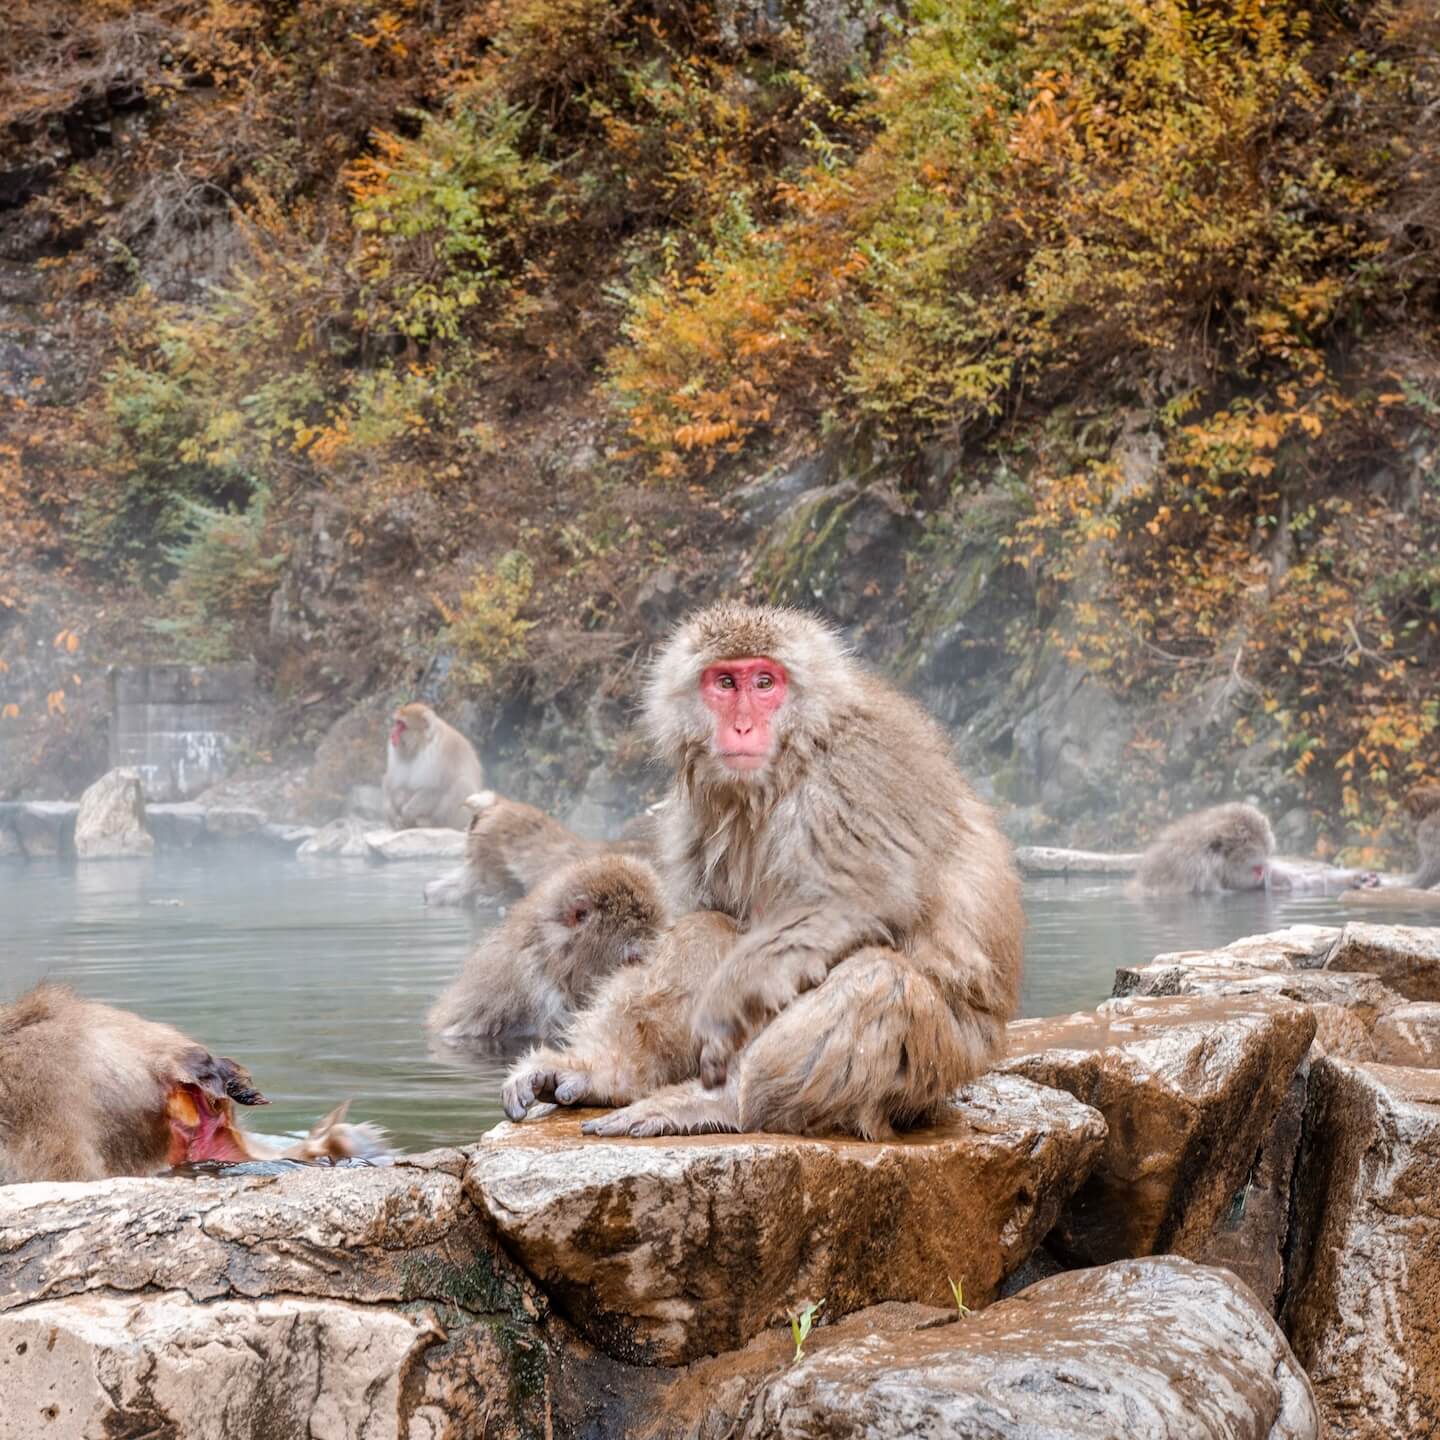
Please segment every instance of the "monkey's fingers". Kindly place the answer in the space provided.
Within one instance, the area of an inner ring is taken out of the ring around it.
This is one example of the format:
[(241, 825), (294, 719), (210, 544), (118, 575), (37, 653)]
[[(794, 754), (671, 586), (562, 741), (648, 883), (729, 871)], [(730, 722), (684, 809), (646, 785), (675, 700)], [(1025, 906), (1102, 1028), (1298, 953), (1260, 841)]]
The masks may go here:
[(682, 1132), (679, 1127), (671, 1118), (658, 1109), (641, 1102), (597, 1118), (583, 1122), (581, 1127), (582, 1133), (602, 1137), (622, 1137), (646, 1138)]
[(510, 1121), (518, 1121), (524, 1118), (531, 1105), (539, 1101), (553, 1099), (558, 1073), (552, 1070), (534, 1069), (516, 1073), (507, 1081), (502, 1093), (502, 1106)]
[(733, 1053), (732, 1041), (728, 1035), (714, 1037), (706, 1041), (702, 1048), (699, 1067), (701, 1081), (707, 1089), (716, 1089), (725, 1083), (729, 1060)]
[(582, 1071), (558, 1072), (553, 1097), (555, 1102), (560, 1105), (570, 1106), (582, 1104), (591, 1098), (592, 1085), (590, 1075)]

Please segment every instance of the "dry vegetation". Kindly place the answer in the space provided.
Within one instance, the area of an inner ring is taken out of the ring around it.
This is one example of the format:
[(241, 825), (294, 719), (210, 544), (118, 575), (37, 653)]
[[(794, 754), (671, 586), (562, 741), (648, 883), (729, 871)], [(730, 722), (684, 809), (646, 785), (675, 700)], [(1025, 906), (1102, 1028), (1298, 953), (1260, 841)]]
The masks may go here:
[[(811, 6), (869, 18), (838, 59), (832, 36), (764, 23), (762, 6), (610, 0), (360, 0), (278, 6), (234, 0), (17, 0), (0, 92), (0, 131), (12, 141), (7, 251), (44, 268), (45, 318), (74, 358), (66, 383), (13, 393), (0, 458), (0, 604), (22, 606), (40, 565), (148, 595), (167, 640), (203, 657), (259, 650), (284, 687), (313, 688), (313, 668), (267, 636), (268, 599), (322, 502), (400, 663), (442, 638), (458, 651), (458, 678), (493, 689), (549, 669), (554, 687), (613, 651), (617, 595), (660, 556), (693, 566), (723, 543), (724, 501), (737, 475), (827, 439), (880, 453), (938, 527), (963, 536), (977, 491), (1003, 495), (1005, 523), (985, 533), (1033, 606), (1010, 627), (1017, 651), (1044, 625), (1114, 686), (1161, 700), (1216, 674), (1246, 697), (1233, 742), (1279, 723), (1301, 789), (1364, 832), (1391, 809), (1392, 779), (1440, 764), (1440, 164), (1440, 20), (1428, 0), (1307, 9), (1241, 0), (918, 0), (903, 17), (879, 5)], [(584, 434), (594, 458), (573, 470), (545, 466), (561, 435)], [(353, 655), (363, 627), (337, 616), (327, 647)], [(336, 661), (337, 694), (361, 675)], [(1148, 463), (1126, 464), (1138, 432)]]

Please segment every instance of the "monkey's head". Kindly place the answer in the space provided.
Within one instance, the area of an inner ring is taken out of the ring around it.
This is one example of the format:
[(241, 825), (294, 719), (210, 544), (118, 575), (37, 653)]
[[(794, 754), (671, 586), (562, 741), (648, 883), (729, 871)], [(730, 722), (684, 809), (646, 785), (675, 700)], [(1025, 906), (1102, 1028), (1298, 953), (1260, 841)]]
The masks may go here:
[(1257, 809), (1247, 804), (1236, 804), (1229, 807), (1207, 846), (1219, 863), (1223, 888), (1237, 890), (1262, 888), (1266, 883), (1275, 843), (1269, 822)]
[(724, 603), (697, 612), (680, 626), (655, 661), (647, 691), (644, 716), (651, 736), (664, 756), (706, 783), (747, 784), (763, 779), (786, 749), (808, 736), (824, 733), (849, 676), (851, 664), (838, 637), (818, 618), (795, 610)]
[(1414, 820), (1421, 820), (1440, 809), (1440, 780), (1428, 779), (1418, 783), (1407, 792), (1404, 803), (1407, 810)]
[(553, 978), (561, 982), (588, 977), (596, 980), (622, 965), (639, 963), (648, 958), (669, 920), (658, 877), (647, 863), (625, 856), (605, 855), (567, 865), (546, 881), (539, 896), (539, 907), (550, 942), (546, 947)]
[(398, 751), (407, 758), (412, 757), (424, 746), (430, 736), (435, 718), (433, 710), (423, 703), (413, 702), (400, 707), (394, 714), (389, 739), (390, 749)]
[(198, 1161), (242, 1161), (251, 1157), (235, 1129), (234, 1103), (250, 1106), (270, 1103), (254, 1088), (248, 1071), (232, 1059), (213, 1056), (199, 1045), (186, 1049), (169, 1080), (164, 1120), (169, 1130), (167, 1163), (173, 1165)]

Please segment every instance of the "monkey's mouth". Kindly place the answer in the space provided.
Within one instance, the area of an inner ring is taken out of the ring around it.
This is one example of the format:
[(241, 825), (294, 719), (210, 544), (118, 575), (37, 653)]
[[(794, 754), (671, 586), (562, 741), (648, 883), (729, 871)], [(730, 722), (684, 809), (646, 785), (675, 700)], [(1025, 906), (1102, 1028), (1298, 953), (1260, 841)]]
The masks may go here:
[(723, 750), (718, 752), (718, 758), (726, 768), (736, 772), (751, 772), (764, 768), (769, 762), (771, 757), (768, 750), (760, 752), (749, 751)]
[(233, 1106), (229, 1099), (216, 1099), (195, 1084), (179, 1084), (172, 1088), (167, 1098), (166, 1117), (172, 1134), (166, 1161), (171, 1166), (202, 1160), (237, 1162), (252, 1158), (233, 1124)]

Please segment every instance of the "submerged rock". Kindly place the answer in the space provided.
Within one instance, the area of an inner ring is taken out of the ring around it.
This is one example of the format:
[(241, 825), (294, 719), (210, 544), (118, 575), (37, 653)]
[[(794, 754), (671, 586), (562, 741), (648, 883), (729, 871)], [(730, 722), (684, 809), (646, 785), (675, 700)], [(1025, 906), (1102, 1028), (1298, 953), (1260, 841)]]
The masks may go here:
[(1024, 875), (1061, 876), (1074, 874), (1127, 876), (1135, 874), (1142, 856), (1138, 853), (1116, 853), (1087, 851), (1045, 846), (1020, 846), (1015, 849), (1016, 863)]
[(824, 1298), (826, 1316), (838, 1316), (885, 1299), (948, 1300), (950, 1278), (962, 1283), (967, 1303), (983, 1307), (1049, 1230), (1066, 1199), (1089, 1171), (1106, 1133), (1100, 1115), (1061, 1092), (1014, 1077), (991, 1076), (966, 1087), (945, 1124), (892, 1141), (821, 1140), (769, 1135), (722, 1135), (645, 1141), (581, 1139), (573, 1113), (495, 1129), (471, 1155), (465, 1186), (488, 1213), (508, 1246), (588, 1339), (620, 1358), (670, 1365), (742, 1344), (808, 1302)]
[(1440, 1072), (1352, 1062), (1325, 1056), (1312, 1066), (1304, 1134), (1295, 1176), (1296, 1213), (1290, 1289), (1281, 1317), (1299, 1358), (1311, 1376), (1333, 1440), (1391, 1440), (1440, 1434), (1440, 1325), (1436, 1325), (1440, 1283)]
[(82, 796), (75, 822), (74, 845), (76, 857), (80, 859), (128, 858), (153, 855), (156, 843), (146, 828), (146, 810), (142, 782), (137, 770), (118, 767), (87, 787)]
[(698, 1364), (679, 1380), (639, 1435), (645, 1440), (715, 1439), (898, 1440), (922, 1435), (970, 1440), (1320, 1440), (1320, 1422), (1309, 1382), (1277, 1326), (1229, 1272), (1166, 1256), (1056, 1275), (974, 1316), (894, 1304), (863, 1311), (813, 1333), (798, 1364), (787, 1332), (770, 1332), (740, 1354)]
[(1207, 1259), (1212, 1238), (1242, 1187), (1315, 1034), (1315, 1018), (1305, 1006), (1267, 996), (1236, 996), (1113, 1000), (1096, 1011), (1054, 1019), (1017, 1022), (1010, 1027), (1007, 1072), (1064, 1089), (1105, 1115), (1108, 1127), (1104, 1149), (1091, 1174), (1063, 1210), (1050, 1244), (1072, 1263), (1091, 1264), (1167, 1251)]
[(365, 837), (368, 826), (362, 821), (346, 818), (328, 823), (299, 845), (296, 854), (301, 857), (367, 858), (369, 852)]

